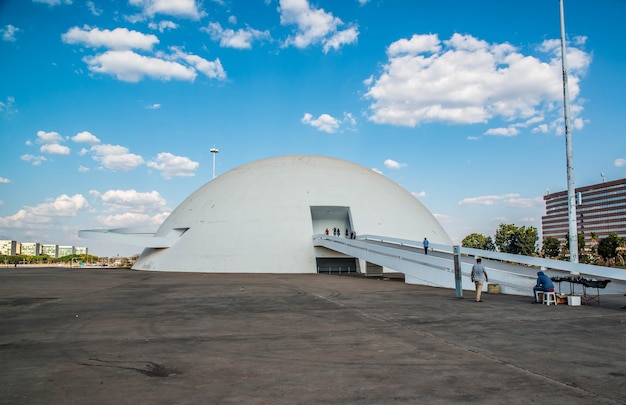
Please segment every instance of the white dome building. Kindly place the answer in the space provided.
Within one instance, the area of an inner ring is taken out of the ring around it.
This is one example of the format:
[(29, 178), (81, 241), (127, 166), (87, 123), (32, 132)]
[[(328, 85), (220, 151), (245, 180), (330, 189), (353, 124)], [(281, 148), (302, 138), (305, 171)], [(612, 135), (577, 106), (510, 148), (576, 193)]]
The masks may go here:
[(346, 231), (420, 241), (426, 236), (431, 243), (452, 245), (450, 238), (432, 214), (412, 195), (399, 185), (375, 171), (340, 159), (319, 156), (297, 155), (271, 158), (243, 165), (217, 177), (200, 188), (179, 205), (157, 230), (154, 240), (167, 243), (146, 243), (146, 247), (132, 268), (143, 270), (210, 272), (281, 273), (314, 273), (334, 262), (340, 261), (357, 266), (359, 261), (322, 247), (313, 247), (312, 236), (338, 227), (343, 238)]

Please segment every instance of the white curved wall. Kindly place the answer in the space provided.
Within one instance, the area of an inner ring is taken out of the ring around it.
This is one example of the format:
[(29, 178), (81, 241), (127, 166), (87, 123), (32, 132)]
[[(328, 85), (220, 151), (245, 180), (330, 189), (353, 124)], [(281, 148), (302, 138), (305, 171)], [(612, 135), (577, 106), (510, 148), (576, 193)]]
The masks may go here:
[[(348, 207), (354, 230), (359, 234), (383, 235), (416, 240), (426, 237), (433, 243), (452, 245), (451, 240), (436, 219), (415, 197), (394, 182), (370, 169), (346, 161), (327, 157), (299, 155), (271, 158), (243, 165), (217, 177), (200, 188), (179, 205), (160, 227), (155, 236), (165, 237), (172, 229), (189, 228), (169, 249), (145, 249), (133, 268), (145, 270), (223, 272), (314, 273), (316, 252), (312, 244), (312, 234), (323, 232), (323, 228), (334, 220), (312, 222), (311, 207)], [(346, 226), (338, 223), (343, 235)]]

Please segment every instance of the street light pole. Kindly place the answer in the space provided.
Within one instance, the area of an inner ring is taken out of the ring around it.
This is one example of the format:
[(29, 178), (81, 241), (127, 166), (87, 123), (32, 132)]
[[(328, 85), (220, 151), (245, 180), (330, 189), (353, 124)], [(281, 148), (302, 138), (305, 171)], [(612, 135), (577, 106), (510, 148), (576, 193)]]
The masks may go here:
[(569, 231), (569, 240), (570, 262), (578, 263), (578, 236), (576, 212), (576, 202), (574, 176), (571, 130), (570, 126), (569, 109), (568, 77), (567, 72), (566, 43), (563, 0), (559, 0), (560, 6), (561, 44), (563, 82), (564, 108), (565, 133), (566, 149), (567, 180), (568, 186), (568, 209)]
[(214, 180), (215, 176), (215, 172), (216, 154), (220, 152), (219, 151), (217, 148), (214, 147), (210, 149), (210, 151), (213, 155), (213, 172), (212, 177)]

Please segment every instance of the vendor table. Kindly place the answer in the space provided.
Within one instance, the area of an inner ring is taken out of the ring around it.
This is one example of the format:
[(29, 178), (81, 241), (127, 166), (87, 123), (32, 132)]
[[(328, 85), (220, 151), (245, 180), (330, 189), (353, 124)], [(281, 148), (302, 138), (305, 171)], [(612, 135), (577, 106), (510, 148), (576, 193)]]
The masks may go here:
[[(561, 294), (561, 282), (568, 282), (570, 285), (570, 295), (577, 295), (574, 287), (578, 284), (582, 285), (582, 296), (584, 304), (591, 301), (596, 301), (600, 304), (600, 296), (599, 289), (604, 289), (611, 280), (598, 280), (588, 279), (581, 276), (574, 276), (560, 277), (556, 276), (551, 278), (552, 281), (558, 283), (559, 294)], [(597, 292), (594, 294), (586, 292), (588, 288), (592, 289), (595, 288)]]

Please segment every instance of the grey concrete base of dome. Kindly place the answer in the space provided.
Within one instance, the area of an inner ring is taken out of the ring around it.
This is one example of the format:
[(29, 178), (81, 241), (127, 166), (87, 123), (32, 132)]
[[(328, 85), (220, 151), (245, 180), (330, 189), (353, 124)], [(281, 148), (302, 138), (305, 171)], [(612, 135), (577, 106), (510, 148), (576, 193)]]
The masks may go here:
[(601, 296), (602, 303), (578, 307), (530, 305), (531, 297), (484, 294), (482, 303), (454, 298), (454, 291), (407, 284), (398, 281), (310, 274), (228, 274), (178, 273), (117, 270), (0, 269), (0, 355), (3, 371), (0, 375), (0, 403), (125, 404), (149, 403), (160, 404), (237, 403), (253, 404), (338, 403), (426, 403), (430, 404), (473, 403), (525, 403), (610, 404), (626, 402), (626, 319), (625, 296)]

